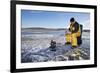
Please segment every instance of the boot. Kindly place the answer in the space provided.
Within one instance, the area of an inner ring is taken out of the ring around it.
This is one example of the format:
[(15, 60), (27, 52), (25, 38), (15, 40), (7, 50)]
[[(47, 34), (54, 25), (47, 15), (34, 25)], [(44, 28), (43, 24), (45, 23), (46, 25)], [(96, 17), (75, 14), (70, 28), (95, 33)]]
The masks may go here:
[(72, 46), (72, 50), (73, 49), (77, 48), (77, 46)]
[(65, 45), (70, 45), (71, 43), (70, 42), (66, 42)]

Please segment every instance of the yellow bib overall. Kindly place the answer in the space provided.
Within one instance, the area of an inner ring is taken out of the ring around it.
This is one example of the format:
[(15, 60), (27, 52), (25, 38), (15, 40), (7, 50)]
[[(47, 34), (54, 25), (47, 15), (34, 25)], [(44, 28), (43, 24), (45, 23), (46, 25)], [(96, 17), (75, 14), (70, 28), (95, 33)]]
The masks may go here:
[[(78, 46), (77, 41), (77, 37), (79, 37), (81, 35), (80, 26), (79, 27), (78, 32), (74, 33), (66, 34), (66, 41), (71, 43), (73, 47), (74, 46)], [(74, 29), (73, 25), (70, 26), (70, 31), (73, 31)]]

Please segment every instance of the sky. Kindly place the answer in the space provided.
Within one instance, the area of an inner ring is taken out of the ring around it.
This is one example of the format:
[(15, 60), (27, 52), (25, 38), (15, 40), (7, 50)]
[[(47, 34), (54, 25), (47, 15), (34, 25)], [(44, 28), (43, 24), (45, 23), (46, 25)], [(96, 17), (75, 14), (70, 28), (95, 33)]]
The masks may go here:
[(82, 13), (76, 12), (63, 12), (49, 11), (43, 11), (29, 10), (21, 10), (21, 20), (22, 28), (36, 27), (51, 28), (68, 28), (70, 23), (70, 18), (72, 17), (76, 18), (75, 19), (78, 23), (83, 25), (83, 29), (89, 29), (90, 27), (90, 14), (88, 13), (84, 13), (80, 12)]

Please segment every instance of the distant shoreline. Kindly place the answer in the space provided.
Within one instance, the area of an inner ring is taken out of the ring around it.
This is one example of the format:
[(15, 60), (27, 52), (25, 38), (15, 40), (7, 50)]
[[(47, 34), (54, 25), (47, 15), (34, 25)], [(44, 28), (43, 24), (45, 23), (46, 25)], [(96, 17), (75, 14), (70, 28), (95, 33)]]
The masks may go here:
[[(57, 31), (62, 30), (66, 30), (66, 28), (47, 28), (37, 27), (34, 27), (30, 28), (21, 28), (23, 32), (24, 30), (28, 31), (35, 30), (39, 30), (44, 31), (42, 30), (49, 31)], [(83, 29), (83, 32), (90, 32), (90, 30), (88, 29)]]

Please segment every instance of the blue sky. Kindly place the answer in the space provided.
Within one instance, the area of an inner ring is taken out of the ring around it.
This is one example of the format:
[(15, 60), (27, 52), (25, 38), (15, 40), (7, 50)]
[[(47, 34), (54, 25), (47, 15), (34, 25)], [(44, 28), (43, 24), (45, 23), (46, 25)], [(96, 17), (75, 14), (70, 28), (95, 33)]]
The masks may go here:
[(85, 29), (89, 29), (90, 25), (90, 14), (88, 13), (84, 13), (80, 12), (82, 13), (74, 12), (57, 12), (45, 11), (41, 11), (27, 10), (21, 10), (21, 18), (22, 28), (34, 27), (38, 27), (51, 28), (67, 28), (69, 25), (71, 16), (72, 17), (74, 17), (78, 23), (79, 22), (81, 24), (83, 24), (83, 28)]

